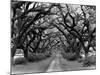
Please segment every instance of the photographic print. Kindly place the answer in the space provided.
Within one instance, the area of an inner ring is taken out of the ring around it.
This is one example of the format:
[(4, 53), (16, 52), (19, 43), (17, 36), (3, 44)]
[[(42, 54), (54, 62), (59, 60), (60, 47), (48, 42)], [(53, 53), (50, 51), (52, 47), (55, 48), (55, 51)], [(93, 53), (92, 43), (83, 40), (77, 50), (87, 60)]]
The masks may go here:
[(96, 68), (96, 6), (94, 5), (86, 5), (76, 4), (58, 3), (42, 2), (32, 1), (12, 0), (11, 1), (11, 13), (10, 11), (11, 17), (11, 43), (11, 74), (24, 74), (37, 73), (56, 72), (70, 71), (89, 70), (95, 70)]

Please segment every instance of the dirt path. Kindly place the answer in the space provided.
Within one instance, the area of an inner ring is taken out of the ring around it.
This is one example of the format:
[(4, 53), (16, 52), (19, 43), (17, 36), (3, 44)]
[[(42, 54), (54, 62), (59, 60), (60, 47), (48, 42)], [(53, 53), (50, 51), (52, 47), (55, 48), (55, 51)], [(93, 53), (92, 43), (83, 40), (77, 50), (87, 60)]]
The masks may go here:
[(46, 72), (58, 71), (62, 71), (62, 68), (60, 66), (60, 62), (61, 54), (57, 54), (55, 58), (51, 63), (48, 68)]

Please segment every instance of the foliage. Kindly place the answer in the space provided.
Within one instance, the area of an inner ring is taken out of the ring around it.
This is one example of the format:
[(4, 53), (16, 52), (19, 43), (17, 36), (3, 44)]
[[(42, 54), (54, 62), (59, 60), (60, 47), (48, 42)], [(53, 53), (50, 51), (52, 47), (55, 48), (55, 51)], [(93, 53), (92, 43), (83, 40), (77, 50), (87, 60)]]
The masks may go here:
[(34, 62), (46, 59), (47, 58), (51, 56), (49, 54), (39, 53), (37, 54), (33, 53), (32, 55), (32, 53), (28, 55), (28, 61), (30, 62)]
[[(52, 51), (53, 47), (55, 47), (61, 45), (65, 51), (67, 53), (65, 54), (63, 54), (65, 59), (66, 57), (68, 60), (72, 60), (76, 59), (77, 55), (78, 57), (81, 49), (82, 48), (83, 48), (85, 52), (86, 56), (88, 54), (90, 46), (91, 48), (92, 46), (95, 51), (96, 33), (96, 11), (95, 6), (81, 5), (73, 5), (67, 4), (51, 3), (33, 2), (23, 1), (19, 2), (15, 1), (15, 3), (13, 0), (11, 7), (12, 16), (11, 17), (11, 42), (13, 46), (11, 49), (11, 54), (13, 58), (17, 49), (22, 49), (24, 53), (24, 57), (29, 59), (31, 61), (36, 60), (40, 60), (45, 58), (48, 54), (46, 55), (44, 54), (47, 50), (48, 52)], [(28, 52), (30, 52), (34, 55), (28, 55)], [(85, 42), (89, 43), (86, 46)], [(67, 52), (71, 52), (73, 53), (68, 53), (68, 55)], [(44, 55), (40, 54), (38, 53), (44, 53), (42, 54)], [(36, 55), (37, 52), (39, 55)]]
[(76, 54), (77, 53), (70, 53), (72, 52), (65, 53), (67, 52), (62, 52), (62, 55), (66, 60), (73, 61), (77, 60), (78, 58)]
[(84, 59), (86, 60), (83, 61), (83, 65), (84, 67), (89, 66), (95, 66), (96, 64), (96, 57), (97, 56), (94, 55), (90, 56)]

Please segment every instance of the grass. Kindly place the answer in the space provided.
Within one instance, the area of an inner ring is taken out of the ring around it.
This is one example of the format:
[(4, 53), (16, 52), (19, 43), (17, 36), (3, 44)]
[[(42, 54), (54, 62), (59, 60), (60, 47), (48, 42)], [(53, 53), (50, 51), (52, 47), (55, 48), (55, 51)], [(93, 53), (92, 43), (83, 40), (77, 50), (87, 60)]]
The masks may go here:
[(48, 67), (52, 61), (55, 57), (50, 57), (44, 60), (42, 60), (38, 62), (27, 62), (27, 64), (26, 65), (22, 65), (12, 66), (12, 74), (16, 74), (17, 75), (23, 73), (35, 73), (40, 72), (38, 73), (43, 72), (45, 72), (48, 68)]
[(92, 55), (84, 58), (85, 59), (80, 58), (82, 59), (78, 59), (76, 54), (74, 53), (67, 53), (63, 52), (62, 54), (63, 58), (67, 59), (65, 60), (73, 61), (77, 60), (79, 63), (83, 63), (83, 67), (94, 66), (96, 65), (96, 55)]
[(83, 62), (83, 66), (85, 67), (89, 66), (93, 66), (94, 65), (95, 67), (96, 63), (96, 56), (95, 55), (91, 55), (93, 56), (86, 57), (84, 61)]

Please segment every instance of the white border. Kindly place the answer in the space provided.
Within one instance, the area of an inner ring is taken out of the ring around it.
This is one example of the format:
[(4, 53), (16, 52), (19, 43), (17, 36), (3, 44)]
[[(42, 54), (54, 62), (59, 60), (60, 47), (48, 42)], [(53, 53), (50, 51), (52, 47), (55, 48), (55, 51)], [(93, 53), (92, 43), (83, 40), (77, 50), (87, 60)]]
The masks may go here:
[(95, 5), (96, 3), (96, 1), (94, 0), (18, 0), (21, 1), (34, 1), (45, 2), (58, 3), (65, 3), (76, 4), (80, 4), (91, 5)]

